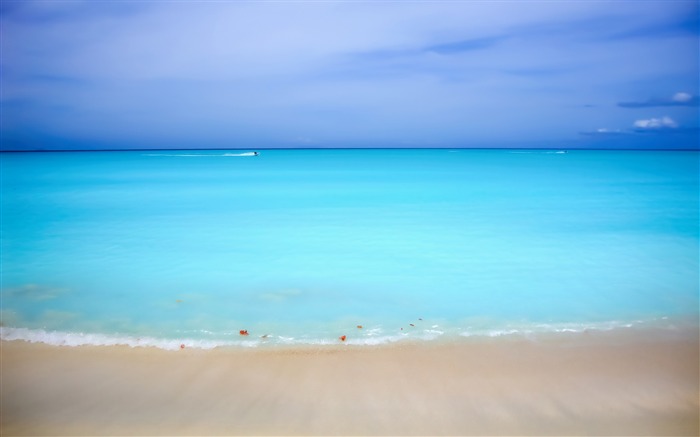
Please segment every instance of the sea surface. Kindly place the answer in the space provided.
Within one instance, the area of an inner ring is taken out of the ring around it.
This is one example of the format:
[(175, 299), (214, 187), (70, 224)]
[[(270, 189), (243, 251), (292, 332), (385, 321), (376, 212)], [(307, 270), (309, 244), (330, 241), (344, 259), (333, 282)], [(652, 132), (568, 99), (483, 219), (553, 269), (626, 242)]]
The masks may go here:
[(148, 151), (69, 153), (1, 153), (1, 338), (7, 340), (20, 339), (57, 344), (123, 344), (166, 348), (191, 347), (340, 344), (368, 344), (553, 333), (697, 324), (699, 300), (699, 152), (490, 150), (262, 150), (257, 157), (246, 151)]

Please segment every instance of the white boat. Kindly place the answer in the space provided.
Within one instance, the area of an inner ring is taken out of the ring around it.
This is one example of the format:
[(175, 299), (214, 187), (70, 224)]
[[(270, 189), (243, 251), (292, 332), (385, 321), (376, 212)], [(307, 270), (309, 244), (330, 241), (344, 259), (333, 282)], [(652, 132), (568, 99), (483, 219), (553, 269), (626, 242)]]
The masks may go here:
[(253, 151), (255, 152), (232, 153), (226, 153), (222, 156), (236, 156), (240, 157), (255, 156), (259, 156), (259, 152)]

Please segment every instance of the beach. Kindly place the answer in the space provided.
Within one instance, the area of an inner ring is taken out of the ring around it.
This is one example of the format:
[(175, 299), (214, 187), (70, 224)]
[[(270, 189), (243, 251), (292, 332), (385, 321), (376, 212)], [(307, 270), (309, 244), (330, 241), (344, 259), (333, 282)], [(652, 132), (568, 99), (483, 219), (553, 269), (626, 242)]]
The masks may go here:
[(1, 435), (519, 435), (699, 435), (698, 329), (684, 330), (615, 330), (607, 332), (561, 333), (532, 339), (520, 336), (469, 339), (446, 342), (410, 342), (379, 346), (340, 345), (323, 347), (182, 349), (177, 351), (121, 346), (91, 346), (69, 347), (14, 341), (2, 341)]
[(622, 151), (474, 150), (424, 150), (266, 150), (254, 158), (235, 151), (199, 151), (9, 154), (2, 159), (2, 248), (0, 252), (1, 434), (10, 435), (700, 435), (698, 370), (698, 153)]
[(700, 0), (588, 1), (233, 1), (94, 1), (0, 0), (0, 436), (700, 436)]

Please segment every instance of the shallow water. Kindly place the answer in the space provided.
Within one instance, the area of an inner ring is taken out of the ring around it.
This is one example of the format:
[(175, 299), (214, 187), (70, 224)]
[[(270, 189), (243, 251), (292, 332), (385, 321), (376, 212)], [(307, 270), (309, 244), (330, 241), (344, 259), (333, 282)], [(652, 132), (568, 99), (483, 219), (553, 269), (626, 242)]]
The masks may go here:
[(374, 344), (409, 338), (430, 340), (464, 336), (602, 329), (653, 324), (668, 325), (698, 318), (698, 152), (530, 151), (484, 150), (265, 150), (258, 156), (241, 155), (246, 151), (43, 153), (2, 153), (2, 337), (31, 339), (55, 343), (153, 344), (172, 349), (183, 342), (195, 346), (319, 343), (338, 343), (338, 335), (347, 335), (347, 342)]

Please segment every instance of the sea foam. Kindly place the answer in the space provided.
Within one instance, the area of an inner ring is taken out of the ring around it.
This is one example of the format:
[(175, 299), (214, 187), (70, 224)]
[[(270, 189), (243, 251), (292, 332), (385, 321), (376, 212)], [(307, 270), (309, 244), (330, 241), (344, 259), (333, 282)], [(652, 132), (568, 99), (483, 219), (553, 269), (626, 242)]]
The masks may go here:
[(321, 347), (339, 345), (376, 346), (404, 342), (428, 342), (455, 341), (461, 338), (489, 339), (521, 337), (529, 339), (560, 334), (578, 334), (640, 328), (651, 328), (667, 330), (675, 330), (684, 325), (683, 321), (674, 321), (666, 317), (644, 320), (638, 320), (630, 322), (613, 321), (590, 323), (533, 324), (490, 329), (473, 327), (436, 329), (433, 327), (424, 329), (404, 330), (389, 333), (377, 328), (361, 333), (348, 334), (345, 341), (326, 335), (312, 336), (308, 335), (298, 336), (268, 335), (257, 337), (245, 337), (235, 338), (231, 332), (227, 336), (231, 339), (197, 339), (184, 336), (177, 339), (146, 336), (139, 337), (126, 335), (55, 331), (17, 327), (0, 327), (0, 341), (22, 341), (60, 346), (76, 347), (81, 346), (125, 346), (134, 348), (151, 347), (166, 350), (178, 350), (183, 348), (191, 348), (207, 350), (223, 347), (245, 348), (303, 346)]

